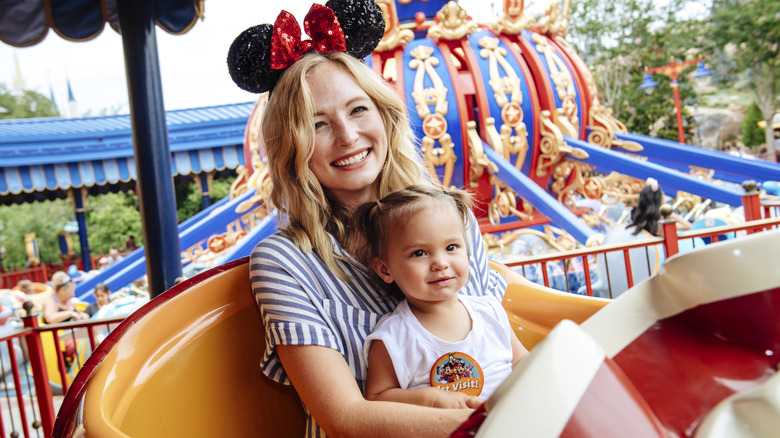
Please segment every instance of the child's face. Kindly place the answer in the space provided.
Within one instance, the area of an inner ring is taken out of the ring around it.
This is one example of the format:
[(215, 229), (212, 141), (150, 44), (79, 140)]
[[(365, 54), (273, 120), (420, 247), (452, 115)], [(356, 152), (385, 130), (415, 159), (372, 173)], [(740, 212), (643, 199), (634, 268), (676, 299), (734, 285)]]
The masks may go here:
[(98, 305), (98, 307), (101, 307), (109, 303), (109, 294), (105, 292), (101, 291), (96, 291), (95, 293), (96, 301)]
[(469, 261), (462, 223), (458, 212), (449, 204), (432, 203), (414, 214), (406, 224), (400, 224), (391, 232), (391, 241), (387, 243), (385, 260), (376, 259), (373, 266), (381, 278), (388, 283), (395, 281), (411, 305), (419, 308), (427, 303), (435, 303), (456, 297), (456, 293), (465, 285), (469, 278)]

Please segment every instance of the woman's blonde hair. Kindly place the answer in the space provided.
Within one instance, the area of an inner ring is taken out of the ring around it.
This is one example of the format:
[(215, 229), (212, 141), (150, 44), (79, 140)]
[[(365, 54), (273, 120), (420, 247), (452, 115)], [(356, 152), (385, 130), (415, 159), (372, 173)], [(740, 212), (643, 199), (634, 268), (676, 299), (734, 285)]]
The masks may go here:
[(314, 123), (314, 107), (307, 79), (317, 67), (327, 63), (336, 64), (351, 76), (373, 101), (381, 115), (388, 143), (388, 154), (377, 181), (378, 196), (382, 197), (394, 190), (431, 181), (422, 165), (422, 159), (409, 123), (404, 103), (388, 83), (368, 68), (364, 63), (345, 53), (328, 53), (310, 52), (287, 69), (274, 89), (264, 112), (262, 123), (262, 134), (272, 184), (271, 201), (279, 210), (283, 229), (303, 252), (315, 251), (332, 271), (345, 280), (348, 276), (336, 265), (337, 259), (328, 232), (344, 247), (349, 249), (355, 234), (350, 230), (351, 211), (328, 194), (309, 168), (309, 161), (313, 153), (315, 136)]
[(63, 271), (59, 271), (54, 273), (51, 279), (53, 289), (54, 289), (55, 293), (57, 292), (65, 286), (71, 283), (71, 279), (69, 275)]

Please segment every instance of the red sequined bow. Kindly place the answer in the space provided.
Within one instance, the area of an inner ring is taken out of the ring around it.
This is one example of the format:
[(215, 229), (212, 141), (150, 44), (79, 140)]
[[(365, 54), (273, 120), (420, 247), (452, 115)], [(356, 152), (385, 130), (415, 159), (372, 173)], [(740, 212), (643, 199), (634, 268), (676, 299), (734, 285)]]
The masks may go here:
[(342, 52), (346, 50), (346, 41), (343, 31), (333, 10), (325, 6), (314, 3), (304, 19), (304, 30), (311, 38), (301, 42), (301, 31), (300, 27), (292, 14), (284, 10), (280, 13), (275, 22), (271, 39), (271, 68), (275, 70), (285, 69), (311, 50), (315, 50), (322, 53)]

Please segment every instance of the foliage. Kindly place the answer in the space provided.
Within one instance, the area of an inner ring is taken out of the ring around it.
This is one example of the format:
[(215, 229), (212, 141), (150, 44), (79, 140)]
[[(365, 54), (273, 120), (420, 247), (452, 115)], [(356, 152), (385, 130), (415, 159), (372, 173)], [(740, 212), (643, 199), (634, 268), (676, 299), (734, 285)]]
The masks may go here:
[(749, 107), (746, 115), (743, 121), (742, 128), (742, 143), (750, 147), (758, 146), (764, 143), (764, 136), (765, 138), (764, 130), (756, 124), (764, 119), (759, 108), (754, 102)]
[(51, 117), (60, 115), (51, 100), (38, 92), (27, 90), (23, 91), (21, 95), (14, 95), (5, 84), (0, 83), (0, 119), (12, 119), (42, 117)]
[[(678, 61), (688, 59), (692, 54), (687, 50), (691, 39), (695, 40), (701, 31), (701, 25), (696, 21), (679, 21), (675, 12), (684, 7), (687, 1), (673, 1), (663, 8), (658, 8), (652, 0), (619, 0), (615, 2), (600, 0), (588, 0), (581, 2), (573, 2), (568, 39), (590, 66), (604, 106), (612, 108), (615, 116), (626, 124), (629, 131), (674, 140), (678, 138), (671, 79), (662, 75), (653, 75), (653, 79), (659, 83), (659, 87), (651, 96), (638, 89), (643, 80), (645, 68), (668, 64), (672, 56)], [(678, 79), (682, 105), (696, 103), (695, 93), (686, 75), (681, 75)], [(685, 124), (690, 125), (693, 121), (687, 111), (683, 109)]]
[(771, 118), (780, 108), (780, 3), (775, 0), (714, 0), (711, 22), (712, 45), (725, 51), (732, 57), (736, 69), (748, 71), (750, 88), (755, 102), (767, 123), (763, 143), (767, 143), (770, 156), (774, 156), (774, 134), (771, 127)]
[[(202, 197), (198, 189), (198, 185), (193, 182), (180, 184), (175, 187), (177, 203), (177, 218), (181, 222), (193, 216), (197, 213), (202, 210)], [(232, 177), (224, 179), (213, 179), (210, 196), (212, 203), (217, 201), (228, 195), (230, 187), (233, 181)]]
[[(87, 197), (86, 202), (87, 210), (85, 214), (90, 251), (94, 254), (107, 253), (112, 246), (123, 249), (126, 240), (129, 235), (135, 235), (137, 245), (142, 246), (142, 227), (138, 200), (134, 194), (129, 192), (120, 192)], [(74, 245), (78, 245), (78, 239), (74, 239)]]
[[(63, 230), (66, 223), (75, 219), (75, 215), (70, 200), (59, 200), (38, 202), (30, 204), (12, 205), (0, 207), (0, 245), (5, 246), (6, 254), (3, 261), (5, 269), (25, 267), (26, 253), (24, 236), (28, 233), (35, 233), (41, 262), (59, 262), (59, 248), (57, 242), (57, 234)], [(74, 240), (74, 246), (78, 245)]]

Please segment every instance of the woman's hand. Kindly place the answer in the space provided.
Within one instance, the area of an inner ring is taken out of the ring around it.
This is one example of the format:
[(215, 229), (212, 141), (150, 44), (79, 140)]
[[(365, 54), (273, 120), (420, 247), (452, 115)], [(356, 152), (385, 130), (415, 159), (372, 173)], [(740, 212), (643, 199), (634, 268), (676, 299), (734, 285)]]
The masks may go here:
[(353, 436), (358, 437), (371, 436), (376, 438), (406, 436), (423, 436), (427, 438), (448, 437), (462, 423), (467, 420), (472, 411), (471, 409), (439, 409), (408, 404), (365, 400), (343, 356), (337, 351), (323, 346), (287, 346), (281, 345), (276, 348), (280, 359), (292, 383), (303, 402), (316, 420), (329, 436)]

